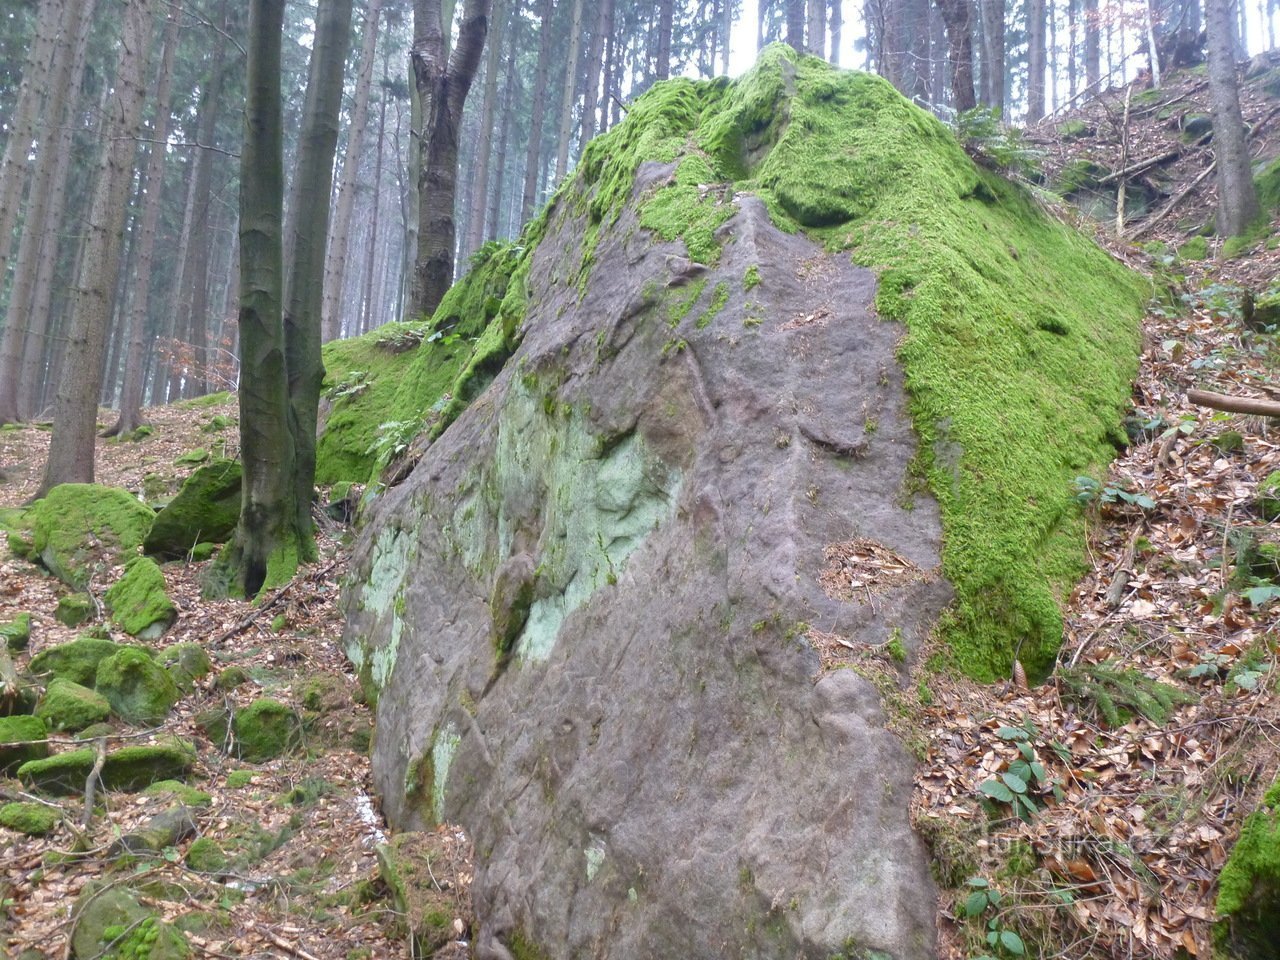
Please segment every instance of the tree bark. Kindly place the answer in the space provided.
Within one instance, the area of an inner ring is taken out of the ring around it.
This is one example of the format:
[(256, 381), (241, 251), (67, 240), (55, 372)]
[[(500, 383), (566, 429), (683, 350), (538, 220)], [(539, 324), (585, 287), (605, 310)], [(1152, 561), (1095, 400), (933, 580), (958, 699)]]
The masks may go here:
[(1045, 113), (1046, 47), (1046, 0), (1028, 0), (1028, 104), (1026, 122), (1031, 125), (1042, 119)]
[(1004, 111), (1005, 69), (1005, 0), (978, 0), (978, 8), (981, 19), (984, 49), (983, 64), (983, 104)]
[(132, 279), (134, 293), (130, 309), (129, 342), (117, 421), (103, 436), (115, 436), (135, 431), (142, 424), (141, 411), (143, 396), (143, 366), (149, 305), (149, 293), (157, 228), (161, 205), (168, 133), (171, 109), (173, 66), (178, 39), (179, 16), (176, 8), (168, 7), (161, 62), (158, 70), (156, 112), (148, 150), (148, 163), (140, 184), (145, 199), (137, 241), (136, 273)]
[(831, 49), (830, 63), (840, 66), (840, 51), (842, 39), (843, 16), (842, 9), (842, 0), (830, 0), (830, 27)]
[[(456, 226), (454, 206), (457, 180), (458, 135), (466, 99), (481, 58), (487, 30), (490, 0), (466, 0), (459, 29), (457, 45), (446, 61), (444, 33), (439, 0), (415, 0), (415, 37), (412, 55), (415, 83), (423, 103), (422, 160), (419, 176), (419, 244), (410, 314), (419, 317), (430, 316), (452, 283)], [(549, 35), (549, 25), (544, 20), (543, 28)]]
[[(561, 123), (557, 154), (555, 181), (560, 183), (567, 173), (573, 125), (573, 106), (576, 101), (576, 88), (580, 73), (578, 68), (581, 49), (581, 41), (583, 18), (583, 0), (573, 0), (570, 23), (569, 46), (560, 111)], [(668, 36), (668, 61), (669, 59), (670, 38)], [(584, 113), (586, 108), (584, 99)]]
[(540, 155), (552, 37), (551, 17), (553, 12), (553, 0), (541, 0), (539, 7), (539, 49), (530, 119), (529, 140), (527, 146), (525, 176), (520, 211), (521, 222), (527, 221), (532, 214), (537, 197), (539, 183)]
[(673, 23), (673, 0), (660, 0), (658, 7), (658, 16), (655, 60), (653, 76), (656, 82), (670, 78)]
[(601, 102), (600, 83), (606, 36), (612, 31), (614, 0), (602, 0), (599, 6), (599, 14), (587, 55), (585, 93), (580, 125), (579, 144), (580, 153), (595, 134), (597, 117)]
[[(502, 32), (508, 16), (508, 0), (495, 0), (491, 29), (487, 38), (488, 50), (486, 55), (485, 78), (481, 111), (479, 141), (476, 148), (477, 158), (474, 170), (474, 198), (469, 210), (469, 218), (462, 251), (466, 257), (478, 250), (484, 241), (486, 217), (489, 206), (489, 180), (497, 121), (498, 81), (503, 61)], [(584, 103), (584, 118), (587, 111)]]
[(828, 0), (807, 0), (807, 15), (806, 52), (825, 59), (826, 52), (826, 17)]
[(786, 24), (786, 41), (795, 51), (803, 53), (805, 50), (806, 0), (785, 0)]
[(1084, 0), (1084, 50), (1086, 89), (1095, 93), (1101, 80), (1101, 29), (1099, 5), (1098, 0)]
[[(351, 219), (358, 187), (361, 152), (368, 119), (368, 109), (374, 69), (382, 0), (369, 0), (361, 46), (359, 65), (355, 87), (355, 96), (344, 157), (330, 244), (324, 267), (324, 296), (322, 308), (322, 337), (325, 342), (342, 337), (342, 297), (347, 271)], [(342, 70), (339, 64), (337, 71), (340, 80)]]
[(970, 0), (936, 0), (945, 27), (951, 71), (952, 105), (956, 111), (961, 112), (974, 108), (976, 104), (973, 75), (973, 55), (971, 35), (971, 15)]
[(1236, 65), (1232, 45), (1233, 19), (1229, 0), (1206, 0), (1205, 8), (1209, 61), (1209, 87), (1214, 136), (1213, 141), (1217, 166), (1218, 198), (1217, 222), (1219, 233), (1229, 237), (1242, 234), (1259, 218), (1261, 212), (1253, 180), (1240, 107)]
[(488, 222), (486, 239), (494, 240), (502, 230), (503, 199), (506, 186), (507, 161), (510, 150), (511, 129), (518, 79), (518, 59), (519, 53), (516, 30), (512, 29), (508, 40), (506, 57), (507, 67), (503, 93), (502, 122), (495, 162), (493, 185), (490, 191)]
[(77, 285), (54, 414), (48, 457), (37, 495), (42, 496), (54, 486), (68, 482), (93, 482), (97, 403), (102, 380), (102, 360), (122, 249), (122, 236), (144, 95), (143, 80), (148, 55), (150, 0), (124, 0), (122, 15), (122, 31), (107, 132), (88, 223), (82, 267)]

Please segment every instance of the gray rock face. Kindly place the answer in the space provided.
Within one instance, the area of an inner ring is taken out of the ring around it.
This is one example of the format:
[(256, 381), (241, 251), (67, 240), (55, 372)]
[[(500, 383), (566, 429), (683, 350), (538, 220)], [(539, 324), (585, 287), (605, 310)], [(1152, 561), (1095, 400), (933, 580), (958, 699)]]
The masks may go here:
[[(533, 261), (523, 344), (489, 389), (430, 448), (409, 479), (378, 503), (357, 549), (348, 596), (348, 650), (378, 702), (374, 774), (391, 825), (410, 830), (442, 819), (463, 824), (476, 842), (477, 956), (617, 957), (933, 958), (935, 898), (926, 851), (909, 826), (912, 760), (891, 733), (875, 687), (852, 670), (824, 667), (818, 650), (834, 636), (860, 650), (898, 638), (912, 655), (951, 593), (937, 572), (941, 535), (937, 507), (908, 480), (914, 442), (893, 349), (900, 329), (873, 316), (874, 275), (772, 226), (758, 200), (740, 198), (715, 268), (688, 262), (680, 245), (658, 243), (628, 214), (601, 244), (584, 296), (572, 280), (582, 228), (567, 211), (557, 211)], [(861, 550), (903, 558), (907, 572), (877, 583), (856, 582), (839, 561)], [(642, 168), (637, 191), (670, 172)]]

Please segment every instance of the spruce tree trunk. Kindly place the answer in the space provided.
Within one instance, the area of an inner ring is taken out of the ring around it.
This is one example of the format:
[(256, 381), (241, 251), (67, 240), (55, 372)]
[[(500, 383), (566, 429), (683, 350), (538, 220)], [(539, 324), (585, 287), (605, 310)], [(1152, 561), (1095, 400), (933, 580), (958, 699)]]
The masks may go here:
[(1046, 46), (1046, 0), (1028, 0), (1028, 106), (1026, 120), (1028, 124), (1036, 123), (1045, 116)]
[(149, 293), (157, 228), (161, 205), (166, 154), (163, 144), (167, 142), (170, 115), (173, 66), (178, 39), (179, 15), (175, 8), (169, 6), (157, 82), (156, 116), (149, 138), (155, 142), (148, 146), (148, 164), (139, 186), (145, 197), (137, 242), (136, 272), (132, 278), (133, 295), (130, 313), (129, 342), (117, 421), (103, 436), (115, 436), (135, 431), (142, 424), (141, 411), (143, 396), (143, 366), (149, 305)]
[(606, 37), (612, 30), (614, 0), (602, 0), (587, 56), (584, 103), (581, 118), (579, 138), (579, 151), (583, 150), (595, 134), (597, 117), (601, 102), (600, 85)]
[(439, 1), (418, 0), (415, 7), (414, 81), (422, 101), (422, 160), (419, 175), (419, 238), (410, 308), (411, 316), (430, 316), (452, 283), (456, 234), (455, 203), (458, 169), (458, 137), (466, 99), (482, 55), (487, 28), (490, 0), (466, 0), (456, 46), (446, 60), (446, 45)]
[(983, 104), (1004, 111), (1005, 69), (1005, 0), (978, 0), (979, 13), (982, 21), (983, 47)]
[(494, 171), (493, 185), (490, 191), (488, 221), (486, 239), (494, 240), (502, 230), (502, 201), (506, 191), (507, 162), (510, 149), (511, 130), (518, 80), (518, 56), (517, 31), (512, 28), (508, 41), (506, 59), (507, 67), (503, 93), (502, 120)]
[(807, 52), (820, 57), (825, 57), (826, 39), (826, 10), (828, 0), (808, 0), (808, 17), (806, 47)]
[(785, 0), (786, 6), (786, 41), (796, 52), (805, 52), (804, 38), (806, 15), (806, 5), (805, 0)]
[[(324, 343), (342, 336), (343, 290), (346, 280), (351, 220), (358, 188), (361, 153), (368, 120), (368, 108), (374, 70), (382, 0), (369, 0), (361, 46), (359, 65), (354, 92), (355, 96), (348, 132), (331, 238), (324, 268), (324, 295), (322, 311), (322, 335)], [(340, 64), (337, 72), (340, 80), (342, 71)]]
[(245, 124), (240, 167), (240, 281), (239, 318), (241, 361), (239, 396), (241, 451), (243, 469), (241, 514), (234, 540), (220, 554), (214, 571), (239, 593), (253, 597), (272, 576), (269, 567), (290, 566), (289, 547), (296, 563), (297, 546), (294, 502), (294, 443), (290, 426), (283, 316), (283, 202), (284, 192), (281, 101), (281, 50), (285, 0), (250, 0), (249, 11)]
[(44, 474), (36, 496), (42, 496), (59, 483), (93, 481), (97, 404), (102, 382), (102, 362), (122, 252), (122, 237), (144, 96), (143, 79), (148, 54), (151, 0), (123, 0), (122, 31), (104, 144), (88, 223), (82, 265), (76, 289), (58, 391), (55, 401), (52, 436)]
[(1218, 193), (1217, 227), (1224, 237), (1244, 234), (1261, 213), (1252, 174), (1239, 100), (1236, 64), (1232, 42), (1233, 21), (1230, 0), (1205, 0), (1205, 14), (1208, 43), (1210, 97)]
[(1084, 0), (1084, 50), (1086, 91), (1095, 95), (1101, 79), (1101, 28), (1098, 0)]
[[(93, 3), (72, 0), (59, 8), (60, 21), (53, 26), (59, 36), (52, 51), (43, 108), (48, 128), (43, 131), (29, 190), (26, 211), (10, 290), (5, 325), (0, 336), (0, 424), (23, 420), (35, 405), (34, 391), (23, 389), (24, 369), (28, 363), (34, 368), (38, 361), (30, 358), (28, 350), (41, 357), (48, 324), (47, 311), (42, 317), (34, 311), (40, 270), (56, 257), (58, 230), (49, 213), (59, 194), (57, 172), (68, 170), (74, 129), (67, 116), (71, 89), (78, 89), (83, 70)], [(15, 143), (16, 131), (6, 145), (6, 160)], [(0, 268), (0, 288), (4, 287), (4, 271)]]
[(830, 21), (831, 53), (830, 60), (833, 65), (840, 66), (840, 51), (842, 39), (843, 16), (842, 11), (842, 0), (830, 0)]
[(970, 0), (937, 0), (937, 6), (942, 18), (946, 34), (951, 75), (952, 106), (958, 113), (976, 107), (976, 96), (974, 87), (971, 13)]
[(673, 0), (659, 0), (658, 9), (654, 77), (657, 82), (670, 78), (673, 23)]
[[(386, 129), (387, 102), (390, 95), (384, 84), (383, 94), (380, 100), (377, 142), (375, 157), (373, 208), (371, 230), (375, 249), (379, 234), (379, 227), (381, 208), (381, 188), (384, 164)], [(360, 300), (359, 333), (367, 333), (372, 327), (371, 318), (375, 315), (373, 299), (374, 255), (369, 257), (362, 296)], [(389, 45), (384, 45), (383, 74), (384, 82), (389, 78)]]
[(532, 214), (537, 198), (539, 182), (540, 154), (544, 117), (546, 106), (546, 95), (553, 30), (551, 21), (553, 10), (553, 0), (541, 0), (539, 7), (539, 51), (534, 85), (524, 183), (520, 211), (521, 222), (526, 222)]
[(470, 206), (468, 223), (462, 252), (468, 256), (478, 250), (484, 241), (486, 216), (489, 205), (489, 179), (497, 120), (498, 82), (502, 59), (502, 33), (508, 18), (508, 0), (496, 0), (488, 40), (483, 97), (480, 122), (479, 141), (476, 148), (477, 158), (474, 168), (474, 197)]
[[(573, 125), (573, 106), (576, 101), (577, 85), (580, 75), (578, 67), (581, 50), (581, 40), (583, 24), (583, 0), (573, 0), (570, 24), (569, 47), (561, 103), (560, 115), (561, 119), (557, 155), (555, 182), (560, 183), (567, 173)], [(668, 36), (668, 61), (670, 45)]]

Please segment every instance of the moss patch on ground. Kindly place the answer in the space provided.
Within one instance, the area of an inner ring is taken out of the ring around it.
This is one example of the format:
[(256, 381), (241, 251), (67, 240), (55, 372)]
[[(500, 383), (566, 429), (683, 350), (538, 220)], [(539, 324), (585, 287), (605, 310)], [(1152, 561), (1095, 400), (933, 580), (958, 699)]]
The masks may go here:
[(1232, 956), (1251, 958), (1269, 956), (1280, 939), (1280, 782), (1276, 782), (1265, 795), (1258, 810), (1246, 817), (1239, 837), (1219, 877), (1219, 891), (1216, 912), (1227, 919), (1219, 935), (1231, 945)]

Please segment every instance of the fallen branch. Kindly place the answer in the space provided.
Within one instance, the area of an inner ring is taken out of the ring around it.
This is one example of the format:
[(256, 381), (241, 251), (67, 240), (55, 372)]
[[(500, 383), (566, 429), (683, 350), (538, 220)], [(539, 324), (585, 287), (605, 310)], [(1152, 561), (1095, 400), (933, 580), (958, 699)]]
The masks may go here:
[(1194, 188), (1216, 168), (1216, 158), (1194, 179), (1176, 195), (1169, 202), (1158, 214), (1148, 220), (1128, 236), (1128, 240), (1137, 240), (1168, 216)]
[(1132, 576), (1136, 552), (1136, 542), (1142, 530), (1140, 525), (1132, 533), (1117, 565), (1105, 598), (1109, 608), (1114, 609), (1118, 607), (1123, 600)]
[[(277, 590), (266, 600), (256, 605), (253, 611), (211, 641), (211, 646), (218, 646), (241, 632), (251, 625), (292, 590), (302, 577), (297, 576)], [(324, 567), (314, 573), (306, 575), (314, 579), (319, 579), (329, 572), (337, 563), (339, 559), (335, 558)]]
[(1161, 154), (1144, 159), (1131, 164), (1123, 169), (1114, 172), (1098, 180), (1099, 185), (1108, 185), (1121, 179), (1129, 178), (1150, 168), (1181, 156), (1184, 151), (1179, 147)]
[(273, 932), (268, 930), (265, 934), (271, 942), (277, 947), (303, 960), (319, 960), (314, 956), (301, 947), (286, 940)]
[(1201, 390), (1192, 389), (1186, 394), (1190, 403), (1227, 412), (1256, 415), (1280, 419), (1280, 402), (1260, 399), (1233, 396)]
[(98, 737), (96, 743), (96, 751), (94, 765), (86, 780), (85, 786), (84, 809), (82, 820), (82, 828), (88, 830), (92, 820), (94, 799), (96, 788), (106, 757), (106, 737)]

